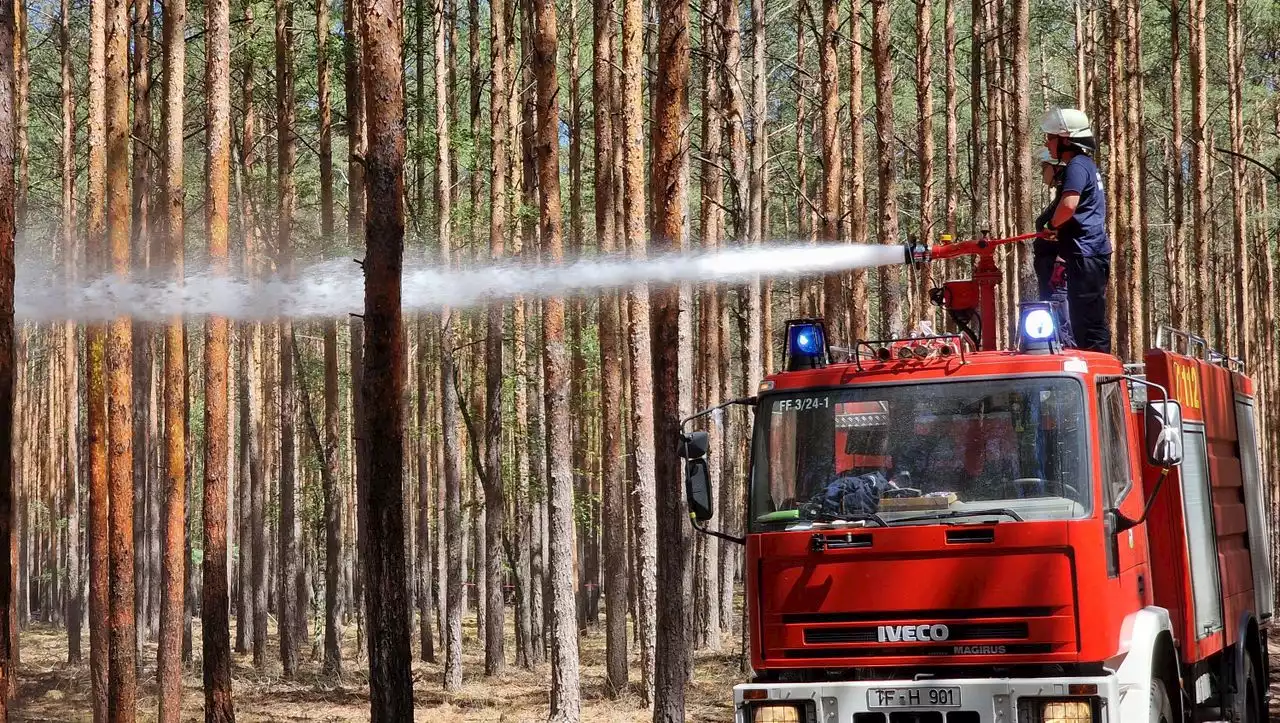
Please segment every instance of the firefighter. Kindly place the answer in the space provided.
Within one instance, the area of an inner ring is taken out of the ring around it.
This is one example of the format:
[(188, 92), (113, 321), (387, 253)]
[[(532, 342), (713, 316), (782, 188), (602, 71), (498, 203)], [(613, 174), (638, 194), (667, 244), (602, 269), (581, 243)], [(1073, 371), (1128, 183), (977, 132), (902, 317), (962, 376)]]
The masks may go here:
[[(1055, 303), (1060, 336), (1065, 345), (1074, 346), (1069, 317), (1067, 291), (1066, 264), (1059, 254), (1057, 239), (1037, 236), (1033, 245), (1033, 263), (1038, 282), (1039, 300)], [(1037, 218), (1035, 224), (1035, 230), (1040, 233), (1045, 230), (1057, 207), (1061, 192), (1060, 188), (1062, 171), (1065, 164), (1052, 156), (1047, 147), (1042, 147), (1036, 157), (1040, 163), (1043, 183), (1053, 190), (1053, 197)]]
[[(1042, 301), (1065, 301), (1063, 281), (1066, 263), (1059, 257), (1057, 239), (1038, 237), (1033, 241), (1034, 265), (1039, 287), (1039, 296)], [(1041, 168), (1043, 185), (1055, 190), (1053, 198), (1036, 219), (1035, 224), (1035, 232), (1044, 232), (1058, 205), (1061, 170), (1065, 164), (1051, 155), (1047, 147), (1042, 147), (1037, 155)]]
[(1111, 335), (1106, 316), (1106, 294), (1110, 273), (1112, 246), (1106, 230), (1107, 203), (1100, 173), (1092, 157), (1096, 144), (1087, 115), (1081, 109), (1053, 109), (1042, 118), (1041, 127), (1046, 136), (1045, 144), (1051, 157), (1063, 163), (1057, 205), (1044, 230), (1057, 239), (1059, 256), (1065, 260), (1070, 321), (1076, 348), (1111, 353)]

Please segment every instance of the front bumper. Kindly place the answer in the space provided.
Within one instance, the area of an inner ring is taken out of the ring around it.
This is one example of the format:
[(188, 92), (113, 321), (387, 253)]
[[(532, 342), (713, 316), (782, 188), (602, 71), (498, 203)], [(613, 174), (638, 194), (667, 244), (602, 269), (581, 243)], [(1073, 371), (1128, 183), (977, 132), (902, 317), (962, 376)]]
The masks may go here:
[[(1071, 684), (1097, 685), (1097, 723), (1116, 723), (1118, 719), (1120, 689), (1115, 676), (1100, 677), (937, 679), (914, 681), (875, 681), (768, 684), (744, 684), (734, 687), (735, 723), (752, 723), (750, 707), (755, 702), (744, 698), (747, 691), (766, 690), (768, 702), (812, 702), (816, 716), (809, 719), (814, 723), (853, 723), (858, 715), (857, 723), (1019, 723), (1018, 702), (1021, 698), (1067, 698)], [(959, 688), (959, 705), (943, 708), (929, 706), (885, 708), (871, 707), (869, 696), (879, 695), (873, 691), (884, 689), (908, 691), (908, 698), (927, 700), (922, 695), (910, 696), (910, 689), (919, 689), (923, 692), (931, 688)]]

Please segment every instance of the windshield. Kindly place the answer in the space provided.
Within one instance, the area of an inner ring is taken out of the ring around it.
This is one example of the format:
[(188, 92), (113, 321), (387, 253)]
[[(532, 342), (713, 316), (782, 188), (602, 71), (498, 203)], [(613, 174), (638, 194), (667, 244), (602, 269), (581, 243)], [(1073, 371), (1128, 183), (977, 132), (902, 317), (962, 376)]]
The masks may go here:
[(1091, 494), (1086, 465), (1082, 386), (1076, 379), (1057, 377), (843, 388), (828, 391), (773, 395), (763, 398), (757, 415), (751, 506), (753, 528), (760, 531), (861, 519), (867, 525), (932, 524), (942, 520), (958, 522), (1070, 519), (1088, 515)]

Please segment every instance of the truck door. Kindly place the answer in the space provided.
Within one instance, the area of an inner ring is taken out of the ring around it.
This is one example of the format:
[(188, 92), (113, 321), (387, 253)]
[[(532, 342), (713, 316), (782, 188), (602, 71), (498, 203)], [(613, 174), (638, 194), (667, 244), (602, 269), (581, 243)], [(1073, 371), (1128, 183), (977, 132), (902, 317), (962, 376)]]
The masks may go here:
[[(1141, 514), (1141, 495), (1133, 494), (1138, 467), (1135, 425), (1131, 424), (1127, 387), (1123, 382), (1111, 381), (1099, 386), (1099, 410), (1102, 463), (1103, 499), (1106, 508), (1117, 508), (1129, 518)], [(1109, 578), (1119, 577), (1122, 594), (1131, 594), (1141, 606), (1147, 604), (1148, 587), (1139, 583), (1140, 567), (1146, 556), (1145, 545), (1137, 545), (1138, 539), (1131, 530), (1118, 534), (1106, 533), (1107, 569)]]

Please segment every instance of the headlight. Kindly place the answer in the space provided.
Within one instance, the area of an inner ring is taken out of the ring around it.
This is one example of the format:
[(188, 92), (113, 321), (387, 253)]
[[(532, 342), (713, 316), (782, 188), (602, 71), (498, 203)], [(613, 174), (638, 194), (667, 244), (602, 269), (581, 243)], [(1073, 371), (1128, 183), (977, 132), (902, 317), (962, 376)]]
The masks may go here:
[(1082, 722), (1091, 723), (1093, 719), (1092, 706), (1086, 701), (1056, 701), (1044, 703), (1041, 720), (1045, 723), (1069, 723)]
[(1058, 699), (1024, 698), (1019, 701), (1019, 723), (1094, 723), (1095, 699)]
[(799, 705), (793, 704), (771, 703), (766, 703), (753, 706), (752, 711), (752, 723), (803, 723), (804, 719)]

